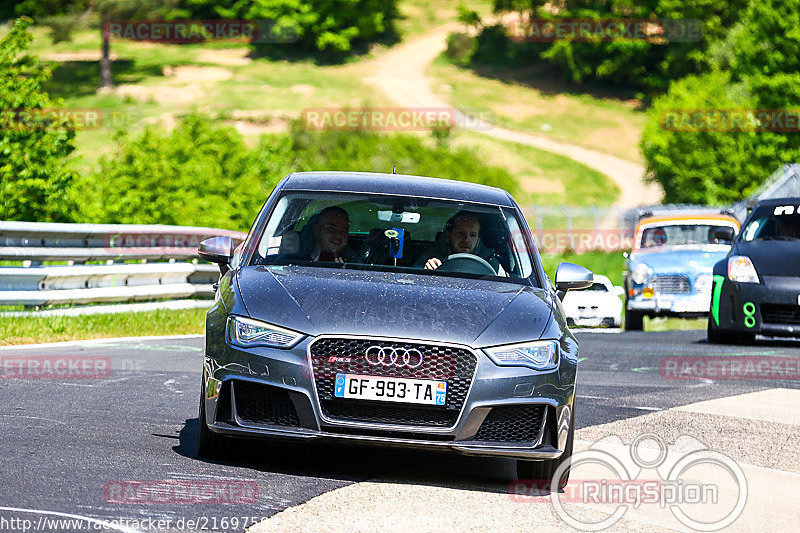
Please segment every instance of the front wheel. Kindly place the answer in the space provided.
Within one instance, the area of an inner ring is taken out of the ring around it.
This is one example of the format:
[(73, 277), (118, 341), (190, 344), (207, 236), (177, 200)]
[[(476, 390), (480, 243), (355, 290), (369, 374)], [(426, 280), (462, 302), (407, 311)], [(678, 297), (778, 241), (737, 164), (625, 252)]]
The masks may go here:
[(626, 306), (625, 315), (625, 331), (643, 331), (643, 325), (644, 313), (627, 309)]
[(218, 459), (224, 457), (229, 439), (221, 435), (216, 434), (209, 429), (206, 421), (205, 404), (204, 396), (201, 391), (200, 403), (198, 421), (198, 430), (196, 452), (198, 458), (209, 459)]
[(709, 343), (718, 344), (752, 344), (755, 340), (755, 334), (746, 332), (728, 331), (718, 329), (712, 324), (713, 318), (709, 317), (707, 329), (707, 338)]
[[(570, 461), (573, 450), (573, 444), (575, 428), (575, 410), (573, 405), (570, 429), (564, 451), (558, 459), (544, 460), (539, 461), (517, 460), (517, 475), (519, 479), (530, 479), (541, 484), (540, 488), (547, 489), (552, 491), (551, 486), (553, 476), (561, 464)], [(558, 490), (563, 490), (569, 482), (570, 471), (568, 467), (562, 476), (558, 479)]]

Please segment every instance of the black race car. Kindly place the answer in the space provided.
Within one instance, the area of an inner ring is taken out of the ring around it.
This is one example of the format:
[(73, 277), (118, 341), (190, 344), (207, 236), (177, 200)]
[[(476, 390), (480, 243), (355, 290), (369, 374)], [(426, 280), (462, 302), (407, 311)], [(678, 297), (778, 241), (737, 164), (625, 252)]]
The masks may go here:
[[(800, 197), (763, 200), (756, 204), (748, 216), (726, 259), (715, 264), (713, 271), (713, 286), (707, 340), (714, 343), (745, 343), (753, 341), (756, 334), (787, 337), (800, 337)], [(730, 228), (720, 228), (719, 232), (730, 232)]]

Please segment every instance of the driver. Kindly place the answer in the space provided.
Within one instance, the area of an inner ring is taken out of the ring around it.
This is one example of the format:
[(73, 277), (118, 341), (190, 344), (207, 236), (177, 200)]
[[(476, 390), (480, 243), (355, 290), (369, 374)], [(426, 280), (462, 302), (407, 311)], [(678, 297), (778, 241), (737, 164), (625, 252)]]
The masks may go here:
[(425, 269), (433, 270), (438, 268), (447, 257), (453, 254), (464, 253), (477, 255), (476, 250), (480, 245), (480, 233), (481, 229), (479, 220), (475, 215), (467, 212), (462, 211), (457, 213), (446, 222), (444, 230), (444, 242), (436, 241), (416, 262), (417, 266), (424, 265)]
[(800, 227), (797, 223), (797, 221), (791, 218), (787, 218), (785, 219), (779, 219), (778, 224), (776, 224), (776, 232), (779, 236), (791, 238), (795, 239), (800, 238)]

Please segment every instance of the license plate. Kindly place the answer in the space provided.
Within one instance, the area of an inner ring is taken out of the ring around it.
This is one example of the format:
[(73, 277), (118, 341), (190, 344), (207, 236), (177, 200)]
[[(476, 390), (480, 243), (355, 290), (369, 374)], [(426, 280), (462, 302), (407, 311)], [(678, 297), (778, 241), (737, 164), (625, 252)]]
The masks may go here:
[(442, 406), (446, 404), (447, 381), (443, 381), (373, 376), (346, 374), (337, 373), (335, 377), (335, 397), (341, 398), (386, 401), (423, 404)]

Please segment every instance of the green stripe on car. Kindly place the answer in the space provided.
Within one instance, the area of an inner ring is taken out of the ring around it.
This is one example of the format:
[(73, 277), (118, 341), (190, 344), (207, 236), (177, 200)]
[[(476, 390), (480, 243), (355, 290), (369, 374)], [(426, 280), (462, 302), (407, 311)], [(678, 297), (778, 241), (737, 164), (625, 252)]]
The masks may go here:
[(725, 277), (721, 275), (714, 275), (713, 278), (714, 285), (713, 286), (713, 292), (712, 299), (711, 312), (717, 326), (719, 326), (719, 302), (722, 288)]

